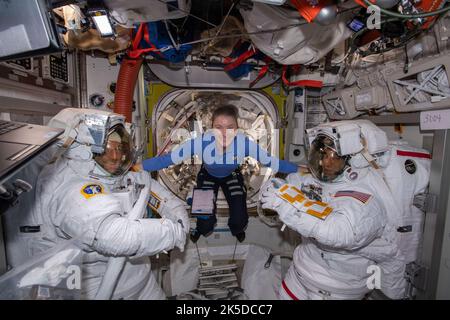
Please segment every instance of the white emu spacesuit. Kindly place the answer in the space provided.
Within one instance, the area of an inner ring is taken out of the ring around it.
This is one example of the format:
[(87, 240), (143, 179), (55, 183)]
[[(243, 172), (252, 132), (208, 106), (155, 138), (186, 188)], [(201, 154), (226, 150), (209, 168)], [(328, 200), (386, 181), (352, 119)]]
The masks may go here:
[[(145, 299), (163, 299), (165, 296), (151, 271), (149, 256), (177, 247), (183, 250), (189, 228), (189, 219), (183, 203), (150, 177), (147, 172), (129, 172), (133, 159), (134, 148), (132, 139), (125, 127), (124, 117), (117, 114), (95, 110), (79, 109), (64, 109), (49, 122), (51, 126), (65, 128), (65, 142), (60, 155), (54, 163), (47, 165), (40, 173), (36, 188), (36, 202), (32, 211), (34, 223), (40, 226), (40, 231), (33, 242), (34, 252), (43, 251), (69, 239), (76, 238), (80, 239), (84, 248), (82, 271), (82, 298)], [(157, 210), (163, 219), (145, 219), (147, 204)], [(99, 293), (100, 286), (103, 291)]]
[[(369, 121), (359, 120), (327, 123), (307, 130), (308, 161), (311, 174), (294, 173), (288, 176), (287, 182), (277, 179), (268, 182), (263, 188), (260, 198), (263, 208), (277, 211), (280, 219), (285, 225), (301, 234), (302, 242), (295, 250), (292, 264), (280, 288), (280, 298), (297, 300), (314, 299), (361, 299), (377, 285), (388, 298), (399, 299), (406, 297), (405, 266), (417, 258), (424, 213), (412, 205), (414, 196), (425, 191), (429, 180), (430, 154), (423, 150), (400, 144), (389, 144), (385, 133)], [(376, 276), (379, 269), (379, 283), (371, 276)]]

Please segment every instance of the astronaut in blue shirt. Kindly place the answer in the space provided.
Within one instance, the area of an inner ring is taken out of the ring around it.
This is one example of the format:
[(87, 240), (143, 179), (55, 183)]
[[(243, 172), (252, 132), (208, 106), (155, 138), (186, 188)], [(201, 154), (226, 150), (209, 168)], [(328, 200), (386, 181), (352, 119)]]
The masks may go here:
[[(212, 125), (213, 129), (196, 138), (188, 140), (167, 154), (149, 159), (144, 160), (142, 164), (144, 170), (151, 171), (157, 171), (174, 164), (178, 164), (194, 155), (199, 156), (202, 162), (202, 166), (197, 178), (197, 188), (212, 188), (217, 198), (218, 190), (221, 186), (229, 207), (229, 219), (228, 224), (233, 235), (241, 242), (245, 239), (245, 229), (248, 223), (248, 217), (246, 201), (246, 190), (242, 175), (239, 170), (239, 165), (249, 156), (259, 161), (262, 165), (272, 168), (275, 172), (288, 173), (297, 172), (297, 165), (271, 156), (257, 144), (242, 133), (238, 131), (238, 110), (233, 105), (223, 105), (214, 111), (212, 117)], [(191, 235), (192, 241), (196, 242), (201, 235), (207, 236), (213, 230), (216, 223), (215, 208), (213, 216), (205, 217), (198, 217), (197, 222), (197, 227)]]

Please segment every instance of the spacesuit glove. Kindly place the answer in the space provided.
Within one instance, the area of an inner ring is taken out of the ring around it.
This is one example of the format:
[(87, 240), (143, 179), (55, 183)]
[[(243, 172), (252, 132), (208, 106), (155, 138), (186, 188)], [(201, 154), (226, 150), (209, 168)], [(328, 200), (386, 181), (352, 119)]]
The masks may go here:
[(183, 205), (178, 207), (174, 208), (173, 207), (171, 211), (167, 210), (162, 211), (164, 212), (159, 212), (160, 216), (171, 221), (176, 225), (180, 225), (182, 229), (185, 234), (189, 233), (190, 227), (190, 220), (187, 212)]
[(303, 216), (302, 212), (299, 211), (290, 205), (286, 203), (284, 203), (280, 208), (278, 212), (279, 218), (283, 223), (292, 229), (296, 230), (295, 226), (299, 223)]
[(274, 178), (276, 179), (271, 179), (261, 188), (260, 199), (263, 209), (268, 209), (278, 211), (280, 207), (287, 208), (292, 207), (298, 211), (306, 211), (305, 205), (309, 200), (299, 189), (292, 185), (288, 184), (282, 179)]
[(276, 192), (267, 191), (263, 192), (260, 198), (262, 208), (272, 210), (277, 212), (281, 220), (289, 220), (289, 218), (294, 216), (298, 218), (301, 216), (301, 212), (299, 211), (293, 206), (283, 199), (278, 196)]
[(189, 233), (190, 228), (191, 224), (188, 213), (184, 207), (179, 207), (174, 209), (174, 211), (178, 211), (177, 212), (170, 214), (163, 214), (162, 216), (167, 219), (168, 219), (177, 225), (180, 225), (182, 229), (185, 234)]
[(179, 248), (181, 252), (184, 252), (184, 248), (186, 243), (187, 233), (184, 227), (180, 224), (176, 224), (175, 226), (176, 230), (175, 236), (176, 238), (175, 243), (175, 247)]
[(152, 185), (151, 189), (150, 202), (152, 209), (154, 209), (158, 212), (161, 217), (171, 220), (173, 222), (182, 226), (185, 233), (188, 233), (190, 228), (190, 220), (183, 201), (182, 201), (161, 185), (156, 181), (152, 179)]
[(190, 227), (190, 219), (186, 209), (181, 201), (177, 198), (173, 197), (168, 199), (167, 198), (163, 200), (164, 204), (162, 210), (158, 210), (158, 213), (163, 217), (170, 220), (175, 224), (179, 224), (182, 228), (185, 233), (189, 233)]
[(265, 209), (276, 211), (279, 211), (280, 207), (285, 203), (285, 201), (277, 196), (277, 194), (276, 190), (271, 190), (269, 191), (265, 191), (260, 194), (260, 198), (261, 206), (264, 210)]
[(168, 214), (166, 213), (164, 216), (174, 222), (180, 224), (185, 234), (189, 233), (190, 229), (190, 219), (188, 214), (184, 206), (179, 206), (175, 208), (173, 208), (172, 212)]

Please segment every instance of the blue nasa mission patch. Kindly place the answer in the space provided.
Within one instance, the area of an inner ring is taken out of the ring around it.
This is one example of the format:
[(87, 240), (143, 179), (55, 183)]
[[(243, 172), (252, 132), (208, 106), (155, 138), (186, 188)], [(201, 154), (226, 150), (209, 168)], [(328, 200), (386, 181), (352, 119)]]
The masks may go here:
[(88, 199), (96, 195), (105, 193), (104, 192), (104, 188), (102, 185), (96, 184), (88, 184), (83, 186), (80, 192), (86, 199)]

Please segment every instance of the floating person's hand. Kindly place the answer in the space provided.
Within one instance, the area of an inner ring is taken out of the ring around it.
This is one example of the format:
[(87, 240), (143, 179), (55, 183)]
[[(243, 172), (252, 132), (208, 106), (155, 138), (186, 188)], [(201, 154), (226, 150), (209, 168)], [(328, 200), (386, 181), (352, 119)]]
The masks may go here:
[(138, 162), (140, 163), (136, 163), (131, 167), (130, 171), (135, 172), (139, 172), (143, 170), (143, 168), (142, 163)]

